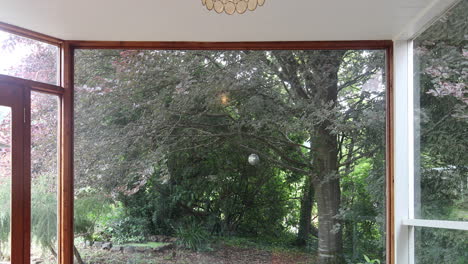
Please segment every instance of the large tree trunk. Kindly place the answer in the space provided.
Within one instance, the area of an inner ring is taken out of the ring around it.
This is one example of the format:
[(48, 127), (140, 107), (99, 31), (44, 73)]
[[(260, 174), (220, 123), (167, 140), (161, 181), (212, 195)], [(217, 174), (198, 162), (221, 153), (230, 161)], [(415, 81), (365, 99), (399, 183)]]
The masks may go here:
[(315, 196), (314, 189), (312, 183), (311, 175), (307, 175), (307, 179), (304, 185), (303, 194), (301, 201), (300, 215), (298, 235), (297, 240), (297, 244), (300, 246), (306, 246), (309, 236), (312, 232), (312, 211), (314, 203), (314, 194)]
[[(311, 143), (313, 159), (313, 169), (316, 174), (316, 177), (313, 182), (316, 194), (319, 223), (318, 260), (318, 264), (339, 264), (344, 263), (342, 239), (342, 229), (338, 218), (341, 198), (340, 179), (338, 172), (338, 147), (337, 136), (332, 130), (333, 120), (324, 120), (311, 134)], [(316, 95), (319, 102), (336, 103), (338, 96), (338, 72), (344, 53), (336, 52), (332, 52), (324, 59), (324, 63), (317, 71), (323, 70), (319, 83), (319, 88)]]
[(312, 145), (315, 153), (314, 162), (317, 176), (314, 180), (314, 186), (316, 193), (317, 204), (319, 223), (318, 264), (333, 264), (344, 263), (342, 257), (342, 230), (337, 217), (339, 213), (341, 196), (340, 183), (338, 172), (338, 162), (337, 164), (338, 150), (336, 137), (325, 127), (329, 124), (324, 124), (317, 132), (312, 134)]
[(319, 234), (318, 257), (318, 264), (338, 264), (343, 263), (342, 250), (342, 230), (337, 216), (340, 206), (340, 194), (339, 179), (333, 179), (325, 182), (317, 183), (316, 189), (317, 195), (317, 203), (319, 215)]
[[(340, 184), (338, 172), (338, 148), (337, 137), (331, 130), (332, 120), (326, 120), (312, 129), (310, 138), (313, 172), (313, 186), (317, 203), (319, 221), (318, 264), (344, 263), (342, 256), (342, 230), (336, 217), (339, 213), (340, 203)], [(277, 52), (272, 53), (281, 67), (281, 77), (283, 81), (290, 84), (297, 99), (306, 101), (315, 104), (317, 108), (332, 106), (337, 102), (338, 94), (338, 72), (346, 51), (342, 50), (334, 51), (308, 51), (301, 54), (305, 57), (298, 64), (299, 56)], [(303, 211), (304, 219), (309, 218), (312, 207), (306, 198), (301, 205), (301, 215)], [(304, 230), (311, 221), (304, 222)], [(305, 231), (301, 231), (301, 237)], [(329, 118), (334, 118), (331, 114)]]

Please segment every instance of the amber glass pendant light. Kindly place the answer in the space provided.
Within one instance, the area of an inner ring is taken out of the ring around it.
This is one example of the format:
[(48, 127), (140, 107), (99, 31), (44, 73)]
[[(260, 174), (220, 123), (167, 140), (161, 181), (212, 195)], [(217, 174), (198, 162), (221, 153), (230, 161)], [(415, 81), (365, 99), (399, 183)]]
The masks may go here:
[(266, 0), (202, 0), (202, 4), (209, 10), (214, 10), (218, 13), (224, 12), (230, 15), (234, 14), (236, 12), (240, 14), (244, 13), (248, 10), (253, 11), (259, 6), (263, 6)]

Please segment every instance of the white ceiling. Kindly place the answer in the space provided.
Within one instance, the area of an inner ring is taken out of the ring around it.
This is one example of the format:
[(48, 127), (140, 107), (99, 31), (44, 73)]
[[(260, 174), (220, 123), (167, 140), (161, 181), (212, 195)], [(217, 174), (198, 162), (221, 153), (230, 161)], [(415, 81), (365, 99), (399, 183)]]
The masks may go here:
[(63, 39), (70, 40), (111, 40), (134, 41), (271, 41), (318, 40), (373, 40), (396, 39), (403, 34), (410, 34), (416, 31), (422, 22), (426, 22), (449, 6), (455, 0), (266, 0), (265, 5), (252, 12), (247, 12), (242, 15), (234, 15), (218, 14), (213, 11), (209, 11), (201, 4), (201, 0), (0, 0), (0, 21)]

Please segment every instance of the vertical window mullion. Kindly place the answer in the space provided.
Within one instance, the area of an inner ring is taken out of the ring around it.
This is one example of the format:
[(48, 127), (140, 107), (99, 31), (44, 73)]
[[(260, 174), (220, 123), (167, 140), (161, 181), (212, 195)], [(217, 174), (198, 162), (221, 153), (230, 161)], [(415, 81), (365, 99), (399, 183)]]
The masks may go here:
[[(415, 92), (413, 80), (414, 73), (413, 62), (413, 41), (410, 39), (407, 43), (408, 58), (407, 56), (407, 68), (408, 72), (407, 77), (407, 90), (408, 122), (408, 143), (407, 147), (408, 155), (408, 200), (408, 219), (415, 219), (415, 188), (416, 184), (415, 173), (415, 107)], [(412, 226), (408, 226), (408, 260), (409, 264), (415, 264), (415, 228)]]
[(409, 227), (402, 224), (403, 220), (408, 219), (410, 213), (409, 202), (411, 196), (409, 187), (410, 159), (408, 148), (411, 143), (409, 135), (409, 100), (408, 96), (410, 72), (409, 69), (409, 44), (407, 40), (394, 41), (394, 67), (395, 71), (394, 80), (394, 124), (394, 133), (395, 145), (394, 153), (395, 161), (394, 165), (395, 177), (394, 189), (395, 195), (395, 261), (396, 264), (411, 264), (409, 236), (411, 232)]

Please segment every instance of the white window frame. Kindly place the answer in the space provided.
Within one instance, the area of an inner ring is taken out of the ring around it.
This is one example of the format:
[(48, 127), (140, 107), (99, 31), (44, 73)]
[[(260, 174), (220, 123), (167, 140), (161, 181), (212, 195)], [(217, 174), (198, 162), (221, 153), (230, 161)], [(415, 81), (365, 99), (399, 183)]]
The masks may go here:
[(394, 206), (395, 210), (394, 229), (395, 264), (415, 264), (415, 242), (414, 233), (416, 227), (452, 229), (463, 232), (468, 231), (468, 222), (457, 221), (428, 220), (415, 218), (415, 196), (414, 189), (415, 185), (414, 168), (414, 109), (413, 64), (413, 39), (446, 11), (459, 1), (457, 0), (436, 0), (431, 3), (426, 10), (417, 17), (394, 41), (394, 145), (394, 198)]

